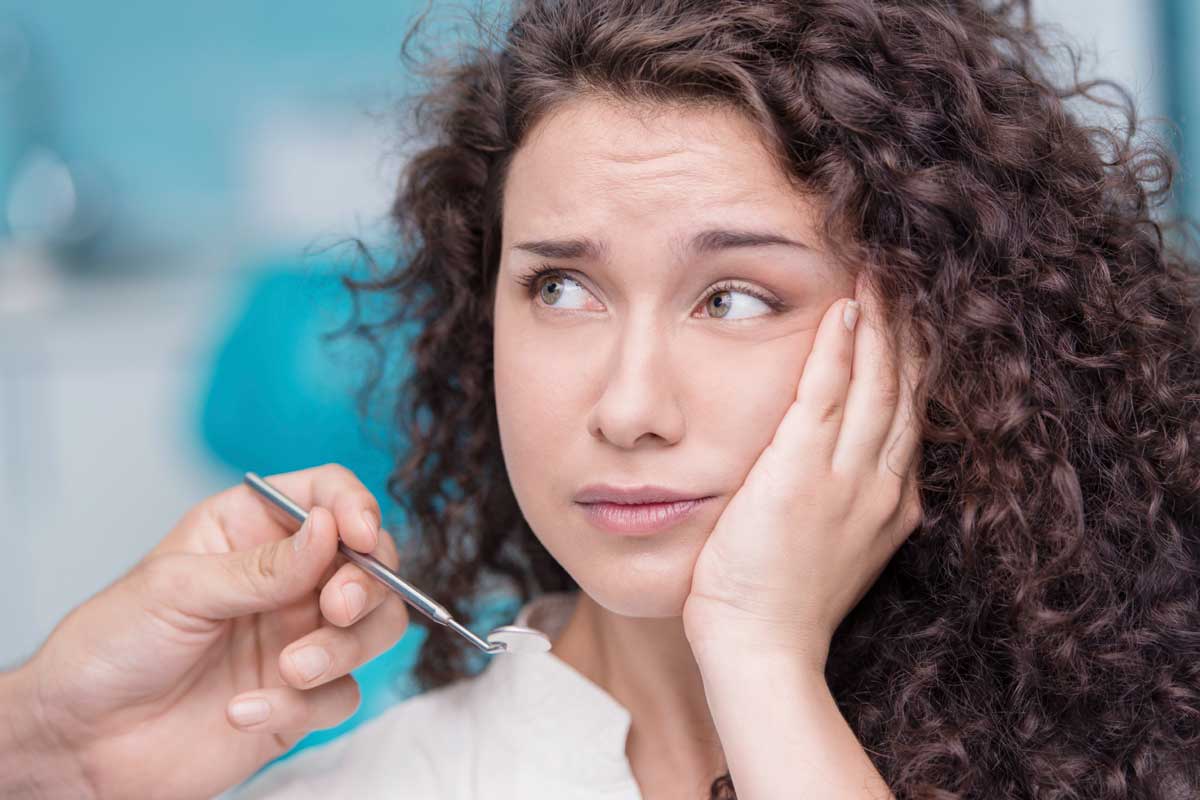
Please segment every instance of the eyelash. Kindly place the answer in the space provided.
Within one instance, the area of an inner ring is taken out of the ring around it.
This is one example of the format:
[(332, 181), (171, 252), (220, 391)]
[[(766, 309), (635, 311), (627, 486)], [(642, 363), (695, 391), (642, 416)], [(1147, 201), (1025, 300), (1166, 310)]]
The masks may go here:
[[(722, 281), (711, 288), (701, 301), (702, 304), (707, 302), (711, 297), (725, 291), (739, 291), (750, 295), (760, 300), (774, 311), (778, 313), (787, 309), (787, 305), (773, 297), (758, 290), (752, 286), (734, 281)], [(517, 280), (526, 290), (527, 294), (531, 300), (536, 293), (539, 280), (544, 276), (555, 275), (562, 277), (569, 277), (565, 271), (549, 265), (538, 265)]]

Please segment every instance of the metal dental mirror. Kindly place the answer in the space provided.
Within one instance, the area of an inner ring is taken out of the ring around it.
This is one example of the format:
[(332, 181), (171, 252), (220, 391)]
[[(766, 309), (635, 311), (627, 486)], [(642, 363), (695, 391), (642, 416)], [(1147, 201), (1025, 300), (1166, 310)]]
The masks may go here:
[[(368, 554), (358, 553), (339, 539), (338, 546), (340, 552), (386, 586), (396, 592), (408, 603), (437, 624), (450, 628), (487, 654), (506, 653), (541, 653), (551, 650), (551, 640), (541, 631), (523, 626), (508, 625), (495, 628), (488, 634), (486, 642), (454, 619), (448, 610), (404, 580), (383, 563)], [(246, 472), (243, 481), (265, 498), (303, 524), (309, 514), (254, 472)]]

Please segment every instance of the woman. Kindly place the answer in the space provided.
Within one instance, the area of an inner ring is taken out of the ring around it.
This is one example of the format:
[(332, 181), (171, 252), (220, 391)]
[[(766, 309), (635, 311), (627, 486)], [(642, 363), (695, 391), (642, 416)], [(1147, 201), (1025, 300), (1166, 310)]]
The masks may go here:
[[(643, 796), (733, 796), (730, 777), (744, 796), (855, 796), (881, 777), (896, 796), (1163, 797), (1200, 793), (1198, 549), (1198, 371), (1194, 279), (1163, 243), (1147, 209), (1146, 174), (1170, 168), (1163, 155), (1114, 141), (1108, 162), (1037, 65), (1039, 43), (1021, 3), (986, 11), (971, 2), (556, 1), (522, 3), (506, 37), (445, 70), (418, 110), (433, 141), (409, 163), (393, 211), (410, 249), (391, 272), (357, 287), (389, 294), (396, 319), (419, 323), (400, 412), (413, 451), (390, 486), (420, 535), (401, 563), (464, 617), (488, 579), (504, 577), (525, 602), (558, 592), (556, 655), (630, 711), (613, 726)], [(665, 485), (703, 500), (672, 528), (630, 539), (605, 533), (622, 511), (583, 505), (582, 487), (594, 482)], [(470, 674), (469, 649), (435, 626), (415, 670), (429, 689)], [(874, 341), (910, 341), (921, 371), (909, 394), (877, 353)], [(782, 235), (799, 246), (713, 236), (708, 251), (689, 249), (687, 236), (710, 226)], [(919, 509), (907, 500), (905, 409), (911, 403), (919, 437)], [(878, 324), (849, 335), (834, 325), (848, 297), (860, 297), (871, 319), (876, 292)], [(820, 673), (855, 739), (846, 740), (809, 679)], [(733, 691), (730, 672), (771, 681), (778, 718), (748, 680)], [(846, 407), (836, 448), (818, 432), (823, 404), (838, 420)], [(864, 468), (892, 445), (894, 482)], [(853, 351), (853, 384), (834, 392), (845, 347)], [(777, 671), (756, 657), (777, 647), (795, 656)]]
[[(1172, 180), (1166, 155), (1109, 137), (1103, 154), (1034, 60), (1044, 53), (1023, 3), (985, 10), (973, 2), (536, 0), (521, 3), (503, 39), (449, 66), (416, 109), (428, 141), (407, 166), (392, 213), (408, 249), (389, 272), (351, 287), (386, 293), (395, 310), (383, 324), (358, 326), (380, 346), (407, 321), (419, 324), (397, 415), (412, 450), (389, 483), (415, 534), (397, 562), (474, 629), (477, 598), (498, 586), (517, 593), (519, 618), (553, 635), (551, 655), (495, 657), (479, 672), (459, 637), (432, 626), (415, 671), (425, 691), (344, 737), (270, 767), (235, 796), (313, 796), (387, 791), (413, 797), (735, 797), (912, 797), (1193, 797), (1200, 789), (1200, 569), (1196, 280), (1150, 218), (1148, 179)], [(272, 756), (290, 748), (300, 689), (336, 685), (362, 656), (346, 643), (311, 683), (289, 668), (232, 699), (264, 701), (270, 715), (242, 728)], [(368, 550), (376, 540), (319, 510), (309, 533), (331, 548), (336, 530)], [(621, 507), (669, 497), (616, 491), (646, 483), (676, 490), (675, 502)], [(329, 602), (321, 608), (336, 625), (369, 624)], [(329, 586), (361, 578), (347, 563)]]

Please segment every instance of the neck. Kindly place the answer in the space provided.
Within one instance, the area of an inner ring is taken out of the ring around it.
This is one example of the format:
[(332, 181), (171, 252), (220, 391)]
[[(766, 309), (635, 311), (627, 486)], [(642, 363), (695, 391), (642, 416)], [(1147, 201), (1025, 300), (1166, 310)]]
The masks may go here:
[(702, 677), (679, 617), (649, 618), (627, 617), (610, 612), (581, 591), (571, 617), (552, 644), (554, 654), (607, 692), (631, 713), (631, 727), (625, 750), (645, 797), (647, 785), (658, 781), (653, 775), (660, 775), (664, 784), (680, 788), (680, 776), (693, 776), (699, 789), (706, 791), (711, 780), (725, 769), (719, 738), (705, 696)]

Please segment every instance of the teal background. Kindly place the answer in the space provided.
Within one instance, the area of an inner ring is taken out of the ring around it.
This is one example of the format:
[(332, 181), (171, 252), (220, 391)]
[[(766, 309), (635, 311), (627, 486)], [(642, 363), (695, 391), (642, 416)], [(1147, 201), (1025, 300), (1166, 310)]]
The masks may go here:
[(1200, 77), (1200, 60), (1192, 43), (1200, 34), (1200, 4), (1192, 0), (1159, 0), (1154, 6), (1161, 24), (1163, 77), (1167, 116), (1177, 125), (1177, 129), (1171, 132), (1169, 140), (1180, 162), (1180, 167), (1175, 192), (1179, 209), (1191, 217), (1196, 217), (1200, 210), (1200, 188), (1194, 178), (1194, 167), (1200, 158), (1200, 144), (1196, 136), (1197, 126), (1200, 121), (1200, 92), (1196, 88), (1196, 79)]
[(0, 108), (0, 161), (0, 186), (13, 162), (3, 155), (33, 138), (53, 144), (67, 157), (99, 160), (114, 179), (121, 198), (121, 224), (146, 237), (166, 231), (169, 237), (196, 241), (218, 235), (232, 223), (227, 210), (246, 179), (239, 171), (239, 137), (274, 105), (328, 102), (345, 105), (348, 113), (373, 108), (409, 85), (399, 61), (399, 45), (409, 21), (427, 4), (405, 0), (357, 0), (352, 3), (295, 0), (286, 3), (255, 0), (192, 2), (133, 0), (111, 3), (72, 0), (0, 1), (0, 18), (14, 19), (27, 29), (34, 48), (30, 83)]

